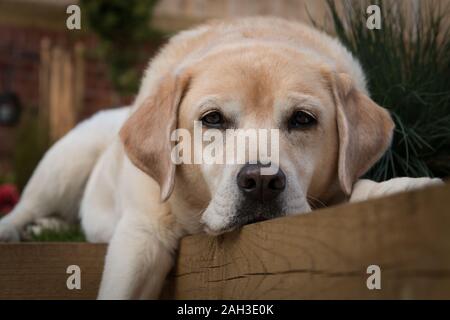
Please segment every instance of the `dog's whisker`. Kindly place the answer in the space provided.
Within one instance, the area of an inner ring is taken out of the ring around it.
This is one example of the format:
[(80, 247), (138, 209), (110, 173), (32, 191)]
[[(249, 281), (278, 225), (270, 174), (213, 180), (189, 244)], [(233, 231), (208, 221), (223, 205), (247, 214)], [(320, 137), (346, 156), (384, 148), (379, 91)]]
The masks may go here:
[(319, 199), (309, 195), (307, 196), (307, 200), (311, 207), (314, 209), (324, 208), (328, 206), (325, 203)]

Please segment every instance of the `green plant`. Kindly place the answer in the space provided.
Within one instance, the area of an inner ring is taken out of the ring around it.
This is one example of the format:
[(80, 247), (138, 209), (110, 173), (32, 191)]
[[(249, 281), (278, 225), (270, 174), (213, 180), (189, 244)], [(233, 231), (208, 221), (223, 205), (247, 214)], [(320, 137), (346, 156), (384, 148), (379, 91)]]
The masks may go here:
[(83, 232), (79, 226), (74, 226), (64, 230), (60, 230), (56, 231), (57, 230), (46, 229), (42, 231), (39, 235), (32, 235), (30, 240), (36, 242), (86, 242), (85, 236)]
[[(332, 18), (334, 30), (340, 40), (359, 60), (367, 76), (369, 90), (374, 101), (390, 111), (396, 124), (392, 146), (378, 163), (368, 172), (367, 177), (379, 181), (398, 176), (435, 176), (444, 177), (450, 175), (450, 24), (444, 24), (445, 19), (450, 19), (448, 6), (443, 8), (440, 2), (420, 2), (420, 9), (414, 17), (401, 8), (403, 2), (367, 1), (351, 1), (352, 6), (347, 7), (343, 15), (339, 15), (334, 1), (327, 0)], [(366, 27), (367, 15), (365, 11), (369, 4), (377, 4), (382, 10), (382, 30), (371, 30)]]
[(146, 42), (151, 41), (159, 43), (163, 35), (150, 27), (152, 12), (157, 0), (81, 0), (82, 12), (91, 30), (96, 33), (100, 40), (99, 53), (108, 65), (110, 78), (114, 86), (118, 93), (124, 96), (137, 93), (141, 72), (138, 65), (148, 59), (143, 49)]

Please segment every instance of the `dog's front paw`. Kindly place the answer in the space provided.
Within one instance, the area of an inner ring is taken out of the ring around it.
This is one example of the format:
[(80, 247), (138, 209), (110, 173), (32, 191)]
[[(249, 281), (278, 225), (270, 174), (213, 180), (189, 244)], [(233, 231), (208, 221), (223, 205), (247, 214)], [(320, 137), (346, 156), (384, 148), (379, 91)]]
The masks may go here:
[(0, 242), (19, 242), (20, 240), (20, 236), (19, 232), (16, 227), (10, 224), (6, 223), (1, 223), (0, 221)]
[(368, 199), (377, 198), (401, 192), (411, 191), (412, 190), (425, 188), (425, 187), (444, 184), (443, 180), (436, 178), (412, 178), (403, 177), (399, 178), (395, 178), (379, 183), (364, 179), (359, 180), (354, 186), (350, 201), (351, 202), (363, 201)]

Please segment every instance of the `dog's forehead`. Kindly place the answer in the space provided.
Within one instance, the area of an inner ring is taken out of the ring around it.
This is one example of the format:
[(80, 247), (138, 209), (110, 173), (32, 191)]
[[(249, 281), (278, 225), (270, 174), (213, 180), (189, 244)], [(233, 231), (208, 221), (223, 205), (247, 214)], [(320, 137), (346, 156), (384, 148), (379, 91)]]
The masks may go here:
[(311, 60), (305, 58), (305, 55), (288, 53), (284, 52), (280, 49), (276, 50), (272, 48), (268, 50), (264, 47), (259, 47), (256, 46), (239, 50), (225, 50), (204, 58), (203, 63), (197, 64), (197, 72), (198, 78), (204, 81), (203, 86), (218, 90), (222, 89), (246, 89), (249, 84), (262, 90), (268, 87), (275, 89), (295, 89), (299, 85), (308, 87), (312, 90), (314, 86), (310, 84), (310, 80), (320, 77), (319, 67)]
[(265, 50), (261, 48), (255, 47), (244, 50), (223, 51), (208, 57), (196, 65), (189, 91), (190, 108), (197, 108), (201, 105), (197, 102), (203, 101), (205, 97), (215, 97), (223, 105), (236, 106), (236, 100), (241, 107), (240, 112), (254, 114), (257, 110), (257, 115), (261, 116), (265, 115), (269, 116), (273, 114), (273, 108), (277, 101), (283, 101), (292, 93), (298, 93), (306, 95), (312, 95), (323, 94), (323, 80), (318, 66), (307, 59), (302, 59), (301, 55), (288, 54), (280, 50)]

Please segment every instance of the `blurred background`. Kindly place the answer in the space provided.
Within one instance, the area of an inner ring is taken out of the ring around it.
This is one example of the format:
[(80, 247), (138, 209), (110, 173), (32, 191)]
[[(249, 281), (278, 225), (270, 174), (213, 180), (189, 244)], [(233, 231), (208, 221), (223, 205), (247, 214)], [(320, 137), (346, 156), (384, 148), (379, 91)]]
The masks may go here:
[[(130, 103), (137, 92), (141, 75), (149, 59), (173, 33), (210, 19), (255, 15), (274, 15), (296, 20), (313, 25), (338, 37), (360, 61), (368, 77), (368, 86), (374, 100), (392, 113), (397, 126), (392, 147), (367, 176), (381, 181), (396, 176), (429, 176), (448, 177), (450, 173), (450, 79), (449, 0), (354, 1), (300, 0), (21, 0), (0, 0), (0, 208), (5, 213), (10, 210), (45, 150), (80, 121), (101, 109), (117, 107)], [(77, 4), (81, 9), (81, 30), (68, 30), (66, 26), (67, 6)], [(367, 7), (376, 3), (381, 9), (381, 30), (371, 30), (366, 27)], [(66, 161), (77, 161), (73, 157)]]

